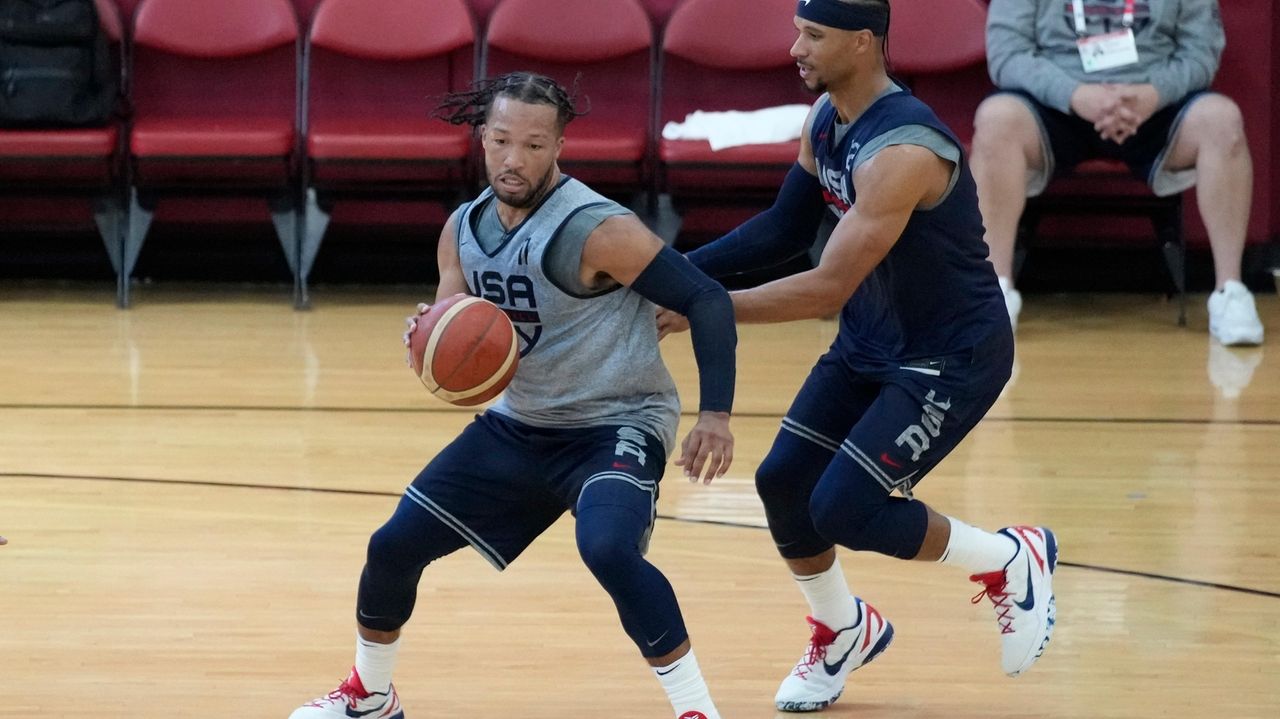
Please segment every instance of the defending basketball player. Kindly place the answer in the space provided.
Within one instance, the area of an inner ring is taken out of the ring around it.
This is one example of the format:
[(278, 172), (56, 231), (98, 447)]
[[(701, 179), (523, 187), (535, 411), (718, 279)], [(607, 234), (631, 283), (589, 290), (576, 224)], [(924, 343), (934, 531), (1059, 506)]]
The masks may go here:
[(469, 544), (501, 571), (568, 509), (576, 515), (576, 540), (583, 561), (614, 601), (624, 628), (663, 686), (678, 719), (719, 719), (694, 655), (673, 590), (661, 572), (643, 558), (655, 517), (657, 489), (680, 416), (676, 388), (662, 361), (653, 320), (656, 304), (688, 314), (700, 377), (700, 412), (677, 461), (691, 480), (711, 481), (729, 468), (734, 442), (728, 426), (734, 388), (736, 335), (728, 293), (653, 235), (628, 211), (560, 172), (557, 164), (565, 126), (576, 114), (574, 98), (552, 79), (527, 73), (515, 73), (477, 84), (475, 91), (449, 96), (436, 112), (453, 123), (480, 126), (489, 188), (451, 215), (439, 238), (437, 302), (460, 292), (480, 296), (502, 307), (512, 319), (523, 343), (518, 368), (504, 395), (436, 456), (410, 485), (391, 519), (372, 536), (358, 590), (356, 659), (349, 676), (335, 691), (293, 712), (293, 719), (347, 717), (395, 719), (405, 716), (391, 681), (401, 630), (413, 611), (420, 575), (429, 563)]
[[(819, 360), (788, 411), (773, 446), (757, 472), (757, 486), (774, 540), (812, 610), (810, 646), (776, 693), (775, 704), (783, 711), (815, 711), (839, 698), (849, 672), (871, 661), (889, 645), (894, 632), (889, 622), (867, 603), (851, 595), (836, 557), (835, 545), (902, 558), (944, 563), (966, 569), (994, 606), (1002, 640), (1002, 667), (1011, 677), (1024, 673), (1041, 654), (1054, 626), (1054, 600), (1051, 581), (1058, 551), (1054, 534), (1043, 527), (1016, 526), (989, 533), (941, 514), (912, 497), (912, 488), (962, 440), (994, 403), (1012, 371), (1013, 339), (996, 276), (988, 260), (974, 184), (957, 137), (926, 107), (886, 73), (884, 47), (889, 25), (888, 0), (800, 0), (794, 22), (800, 34), (791, 51), (804, 84), (820, 96), (807, 119), (799, 155), (773, 207), (688, 258), (714, 278), (777, 265), (808, 250), (826, 209), (839, 218), (816, 268), (731, 295), (738, 322), (777, 322), (840, 315), (839, 333), (829, 352)], [(660, 330), (681, 329), (679, 318), (663, 315)]]

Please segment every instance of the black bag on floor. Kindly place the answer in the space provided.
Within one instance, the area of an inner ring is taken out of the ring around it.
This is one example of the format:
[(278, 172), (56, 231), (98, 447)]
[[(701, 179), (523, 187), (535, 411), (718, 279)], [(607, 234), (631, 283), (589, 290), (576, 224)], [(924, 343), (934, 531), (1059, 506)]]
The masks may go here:
[(118, 78), (109, 52), (107, 36), (100, 26), (97, 9), (93, 0), (0, 0), (0, 127), (58, 127), (103, 125), (115, 109), (118, 93)]

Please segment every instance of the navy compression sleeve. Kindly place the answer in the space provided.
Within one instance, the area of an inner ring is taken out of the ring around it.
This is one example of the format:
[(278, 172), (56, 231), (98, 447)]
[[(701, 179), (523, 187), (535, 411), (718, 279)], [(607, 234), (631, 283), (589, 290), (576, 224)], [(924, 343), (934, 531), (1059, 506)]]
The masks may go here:
[(691, 252), (687, 256), (695, 265), (713, 278), (721, 278), (735, 274), (774, 267), (803, 254), (813, 245), (825, 208), (821, 185), (816, 178), (797, 163), (791, 167), (773, 205), (717, 240)]
[(699, 371), (701, 411), (730, 412), (733, 404), (736, 367), (736, 328), (732, 303), (726, 290), (697, 269), (684, 257), (669, 247), (664, 247), (629, 287), (650, 301), (686, 316), (689, 320), (693, 348)]

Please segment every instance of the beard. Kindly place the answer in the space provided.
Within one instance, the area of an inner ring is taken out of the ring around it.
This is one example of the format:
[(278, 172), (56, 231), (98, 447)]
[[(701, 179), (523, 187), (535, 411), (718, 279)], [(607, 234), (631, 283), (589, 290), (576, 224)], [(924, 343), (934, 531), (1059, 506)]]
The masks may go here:
[[(536, 184), (516, 172), (506, 172), (490, 178), (490, 184), (499, 200), (503, 203), (515, 209), (528, 209), (537, 204), (546, 194), (554, 172), (553, 164), (540, 179)], [(519, 193), (512, 193), (500, 188), (495, 180), (510, 174), (525, 183), (526, 189)]]

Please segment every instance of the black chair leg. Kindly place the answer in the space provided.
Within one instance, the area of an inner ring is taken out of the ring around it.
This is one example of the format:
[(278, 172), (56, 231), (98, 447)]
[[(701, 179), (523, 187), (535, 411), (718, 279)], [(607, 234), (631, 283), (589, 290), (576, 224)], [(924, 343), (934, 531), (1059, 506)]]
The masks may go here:
[(1179, 195), (1152, 216), (1153, 225), (1174, 286), (1178, 296), (1179, 306), (1178, 325), (1185, 328), (1187, 321), (1187, 300), (1186, 255), (1185, 234), (1183, 230), (1181, 195)]

